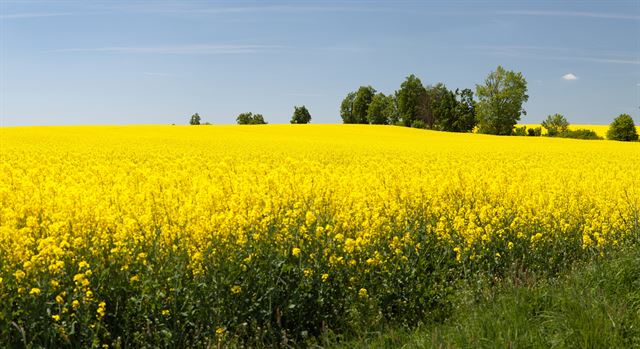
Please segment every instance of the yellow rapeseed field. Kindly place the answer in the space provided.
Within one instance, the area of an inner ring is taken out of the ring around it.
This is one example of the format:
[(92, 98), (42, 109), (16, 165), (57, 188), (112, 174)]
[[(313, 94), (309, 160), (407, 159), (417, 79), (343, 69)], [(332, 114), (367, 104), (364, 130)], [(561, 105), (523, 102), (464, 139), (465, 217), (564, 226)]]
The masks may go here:
[(329, 331), (356, 329), (358, 321), (405, 320), (437, 313), (456, 280), (473, 271), (499, 272), (513, 266), (552, 270), (565, 261), (582, 255), (607, 253), (637, 228), (640, 203), (640, 143), (456, 134), (389, 126), (325, 125), (262, 125), (258, 126), (137, 126), (0, 128), (0, 339), (0, 344), (31, 343), (47, 346), (94, 345), (123, 346), (158, 345), (201, 346), (222, 341), (267, 342), (272, 338), (305, 338)]

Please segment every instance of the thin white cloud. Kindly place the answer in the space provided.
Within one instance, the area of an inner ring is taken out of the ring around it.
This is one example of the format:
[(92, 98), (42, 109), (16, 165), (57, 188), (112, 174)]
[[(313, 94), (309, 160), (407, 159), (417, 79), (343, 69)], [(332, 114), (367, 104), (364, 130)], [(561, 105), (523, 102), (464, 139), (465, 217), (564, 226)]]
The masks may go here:
[(323, 96), (323, 94), (315, 93), (288, 93), (285, 95), (289, 96), (300, 97), (319, 97)]
[[(160, 13), (177, 14), (204, 14), (202, 15), (257, 13), (309, 13), (332, 12), (387, 12), (392, 11), (394, 12), (403, 11), (396, 6), (389, 5), (383, 6), (371, 6), (371, 4), (347, 3), (342, 3), (325, 4), (321, 2), (308, 4), (303, 4), (294, 2), (290, 4), (279, 4), (263, 5), (258, 2), (254, 4), (247, 3), (244, 7), (241, 2), (228, 6), (223, 3), (211, 6), (205, 2), (193, 1), (195, 2), (181, 1), (175, 2), (167, 1), (169, 2), (152, 3), (151, 7), (148, 3), (111, 3), (101, 6), (101, 8), (110, 10), (130, 12)], [(377, 5), (385, 5), (381, 3)]]
[(584, 17), (589, 18), (612, 19), (635, 20), (640, 20), (640, 15), (617, 13), (584, 12), (568, 11), (546, 11), (524, 10), (517, 10), (513, 11), (499, 11), (495, 13), (502, 15), (538, 16), (567, 17)]
[(0, 19), (20, 19), (41, 18), (48, 17), (67, 16), (72, 14), (70, 13), (49, 13), (42, 12), (38, 13), (22, 13), (4, 14), (0, 14)]
[(522, 57), (530, 59), (547, 60), (576, 61), (599, 63), (634, 65), (640, 65), (640, 61), (637, 57), (637, 54), (624, 53), (619, 51), (595, 50), (588, 50), (564, 47), (525, 46), (511, 45), (498, 46), (484, 45), (474, 46), (461, 49), (472, 49), (479, 53), (484, 54), (514, 57)]
[(170, 77), (175, 75), (167, 73), (153, 72), (144, 72), (143, 74), (148, 76), (163, 77)]
[(94, 52), (117, 53), (132, 53), (155, 54), (208, 54), (212, 55), (217, 54), (242, 54), (268, 52), (273, 51), (277, 51), (285, 48), (284, 46), (272, 45), (232, 45), (224, 44), (220, 45), (216, 44), (193, 44), (191, 45), (155, 46), (116, 46), (89, 48), (70, 48), (53, 50), (57, 52)]
[(562, 76), (562, 79), (570, 81), (574, 80), (578, 80), (578, 77), (572, 73), (569, 73)]
[(640, 60), (632, 59), (605, 58), (593, 57), (586, 57), (578, 56), (574, 57), (564, 56), (549, 56), (547, 57), (543, 57), (543, 59), (558, 60), (581, 61), (599, 63), (624, 64), (636, 65), (640, 65)]

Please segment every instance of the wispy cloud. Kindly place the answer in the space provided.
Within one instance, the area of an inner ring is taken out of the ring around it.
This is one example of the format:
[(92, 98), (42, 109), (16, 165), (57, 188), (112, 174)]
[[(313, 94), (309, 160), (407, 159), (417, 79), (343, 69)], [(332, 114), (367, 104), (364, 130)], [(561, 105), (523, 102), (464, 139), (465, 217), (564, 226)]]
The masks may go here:
[(640, 15), (617, 13), (586, 12), (566, 11), (546, 11), (524, 10), (515, 10), (511, 11), (499, 11), (495, 13), (502, 15), (536, 16), (568, 17), (585, 17), (589, 18), (612, 19), (635, 20), (640, 20)]
[(621, 64), (640, 65), (640, 60), (636, 59), (628, 59), (610, 58), (590, 57), (576, 56), (572, 57), (562, 56), (550, 56), (548, 57), (543, 57), (544, 59), (559, 60), (583, 61), (588, 62), (600, 63)]
[(288, 93), (285, 95), (289, 96), (300, 97), (319, 97), (323, 96), (323, 94), (315, 93)]
[(148, 76), (161, 77), (171, 77), (175, 75), (167, 73), (153, 72), (144, 72), (143, 74)]
[(572, 73), (569, 73), (562, 76), (562, 79), (570, 81), (574, 80), (578, 80), (578, 77)]
[(22, 13), (4, 14), (0, 14), (0, 19), (28, 19), (35, 18), (52, 17), (65, 16), (72, 15), (72, 13), (52, 12), (47, 13), (43, 12), (39, 12), (41, 13)]
[(70, 48), (54, 50), (56, 52), (94, 52), (117, 53), (163, 54), (207, 54), (211, 55), (220, 54), (244, 54), (270, 52), (282, 50), (286, 46), (272, 45), (242, 45), (220, 44), (193, 44), (189, 45), (157, 46), (116, 46), (89, 48)]
[(479, 53), (484, 54), (534, 59), (545, 60), (578, 61), (600, 63), (634, 65), (640, 65), (640, 60), (636, 54), (624, 53), (619, 51), (597, 50), (589, 50), (565, 47), (526, 46), (510, 45), (498, 46), (482, 45), (469, 47)]
[(289, 4), (273, 4), (247, 3), (245, 6), (240, 3), (229, 6), (222, 3), (211, 6), (204, 2), (177, 1), (177, 2), (168, 1), (161, 3), (154, 3), (150, 6), (144, 3), (108, 3), (100, 8), (118, 11), (155, 13), (184, 14), (232, 14), (255, 13), (309, 13), (332, 12), (391, 12), (403, 11), (397, 6), (382, 3), (362, 4), (355, 2), (339, 3), (310, 3), (305, 4), (293, 2)]

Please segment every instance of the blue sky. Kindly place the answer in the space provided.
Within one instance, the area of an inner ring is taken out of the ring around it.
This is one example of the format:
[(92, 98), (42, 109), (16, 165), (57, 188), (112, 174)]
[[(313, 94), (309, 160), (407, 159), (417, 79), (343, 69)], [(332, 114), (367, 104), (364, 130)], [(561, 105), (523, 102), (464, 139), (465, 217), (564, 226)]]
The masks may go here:
[(498, 65), (524, 73), (530, 89), (524, 122), (540, 122), (547, 114), (562, 113), (573, 123), (608, 123), (620, 113), (629, 113), (640, 125), (640, 1), (257, 1), (180, 1), (0, 0), (0, 124), (8, 125), (105, 124), (150, 124), (187, 123), (190, 115), (198, 111), (203, 120), (218, 124), (233, 123), (239, 112), (262, 113), (270, 123), (287, 123), (295, 105), (307, 105), (315, 123), (340, 123), (339, 105), (346, 93), (368, 84), (387, 94), (396, 90), (407, 75), (414, 73), (426, 84), (444, 83), (451, 89), (476, 86)]

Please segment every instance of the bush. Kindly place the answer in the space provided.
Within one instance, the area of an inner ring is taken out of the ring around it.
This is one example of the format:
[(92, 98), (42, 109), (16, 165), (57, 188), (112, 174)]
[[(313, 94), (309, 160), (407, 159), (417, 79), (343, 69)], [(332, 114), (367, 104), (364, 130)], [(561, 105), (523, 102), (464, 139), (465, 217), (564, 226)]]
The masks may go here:
[(514, 131), (514, 135), (517, 136), (526, 136), (527, 134), (527, 130), (526, 132), (527, 127), (525, 126), (521, 126), (523, 127), (516, 127)]
[(542, 133), (541, 127), (538, 127), (534, 128), (529, 128), (527, 131), (528, 136), (541, 136), (541, 131)]
[(411, 127), (416, 128), (426, 129), (426, 123), (423, 121), (418, 119), (413, 121), (412, 120)]
[(627, 114), (621, 114), (611, 123), (609, 129), (607, 133), (607, 138), (611, 140), (626, 141), (637, 141), (639, 137), (633, 120), (631, 116)]
[(586, 140), (598, 140), (603, 138), (599, 136), (598, 136), (596, 132), (592, 130), (586, 129), (577, 129), (575, 130), (568, 130), (561, 133), (557, 135), (558, 137), (567, 138), (581, 139)]
[(546, 128), (548, 136), (556, 136), (560, 134), (568, 132), (569, 123), (567, 119), (563, 115), (559, 114), (555, 114), (553, 115), (549, 115), (546, 120), (541, 123), (542, 127)]

